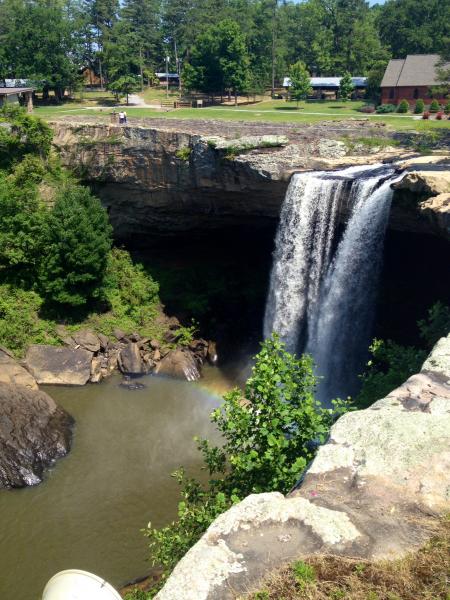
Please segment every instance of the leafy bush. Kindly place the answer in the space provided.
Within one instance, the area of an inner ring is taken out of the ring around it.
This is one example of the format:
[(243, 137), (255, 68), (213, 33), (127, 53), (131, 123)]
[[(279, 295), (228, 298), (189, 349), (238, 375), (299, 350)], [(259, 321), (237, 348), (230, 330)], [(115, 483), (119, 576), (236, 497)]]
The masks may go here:
[(427, 318), (418, 322), (418, 325), (421, 337), (426, 345), (427, 350), (431, 350), (432, 348), (440, 338), (450, 332), (450, 307), (439, 301), (432, 306), (428, 311)]
[(439, 102), (435, 99), (433, 99), (429, 107), (429, 112), (432, 113), (436, 113), (440, 110), (440, 106)]
[(133, 263), (129, 252), (114, 247), (108, 257), (105, 281), (105, 295), (114, 317), (111, 323), (110, 330), (117, 326), (129, 330), (143, 327), (155, 318), (159, 301), (159, 286), (145, 270), (141, 263)]
[(325, 409), (314, 398), (315, 379), (311, 357), (305, 355), (299, 358), (286, 352), (283, 344), (276, 335), (263, 343), (244, 391), (236, 389), (226, 394), (222, 406), (211, 413), (211, 418), (222, 435), (224, 442), (222, 447), (213, 446), (206, 440), (196, 440), (210, 476), (206, 489), (194, 479), (187, 479), (182, 468), (174, 474), (182, 489), (182, 501), (179, 505), (178, 520), (161, 529), (153, 529), (150, 524), (145, 533), (150, 540), (150, 547), (153, 564), (163, 565), (166, 575), (184, 554), (198, 539), (212, 521), (232, 504), (251, 493), (277, 490), (285, 493), (290, 490), (314, 455), (317, 443), (324, 442), (334, 419), (349, 408), (345, 403), (335, 401), (333, 409)]
[(450, 101), (445, 105), (444, 112), (448, 115), (450, 114)]
[(44, 257), (41, 264), (39, 284), (44, 296), (50, 303), (68, 308), (89, 305), (94, 299), (98, 300), (104, 297), (104, 279), (108, 256), (111, 246), (111, 229), (106, 212), (96, 198), (92, 196), (87, 188), (74, 186), (62, 190), (48, 219), (48, 238)]
[(409, 110), (409, 104), (407, 100), (405, 99), (404, 99), (398, 104), (397, 111), (399, 113), (407, 113)]
[(47, 344), (58, 343), (57, 337), (55, 333), (55, 322), (40, 319), (39, 312), (43, 301), (35, 291), (26, 291), (9, 284), (2, 284), (0, 288), (0, 345), (5, 346), (17, 356), (21, 356), (29, 343), (43, 343)]
[(376, 110), (377, 113), (380, 114), (392, 113), (396, 111), (397, 107), (393, 104), (384, 104), (377, 107)]
[(360, 408), (366, 408), (377, 400), (384, 398), (387, 394), (400, 385), (419, 370), (426, 357), (426, 351), (411, 347), (404, 347), (390, 340), (386, 341), (375, 339), (369, 349), (373, 357), (367, 364), (367, 369), (361, 377), (362, 387), (354, 403)]
[(425, 120), (428, 120), (430, 117), (430, 113), (429, 111), (425, 111), (423, 114), (422, 118)]
[(16, 162), (20, 161), (26, 154), (33, 154), (44, 159), (48, 158), (50, 151), (53, 134), (49, 126), (37, 117), (30, 115), (22, 108), (7, 104), (0, 109), (0, 122), (6, 123), (7, 127), (0, 127), (0, 168), (8, 169)]
[(416, 114), (422, 114), (425, 108), (425, 104), (423, 100), (422, 99), (418, 99), (415, 105), (414, 112)]
[(444, 115), (443, 111), (438, 111), (440, 112), (436, 113), (436, 120), (442, 120), (444, 116)]
[(192, 151), (193, 150), (189, 147), (182, 147), (175, 152), (175, 156), (179, 159), (184, 161), (188, 161)]

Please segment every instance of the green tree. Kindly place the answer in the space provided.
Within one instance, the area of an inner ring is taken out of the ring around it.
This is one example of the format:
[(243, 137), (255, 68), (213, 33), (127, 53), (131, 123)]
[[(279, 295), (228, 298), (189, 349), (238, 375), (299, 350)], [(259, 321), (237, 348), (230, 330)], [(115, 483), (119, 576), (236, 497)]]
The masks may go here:
[(377, 21), (381, 39), (390, 49), (394, 58), (403, 58), (408, 54), (433, 53), (439, 53), (445, 48), (445, 39), (450, 36), (450, 3), (439, 0), (387, 0), (377, 13)]
[(234, 93), (237, 103), (237, 94), (246, 90), (249, 83), (249, 62), (245, 39), (238, 24), (231, 20), (224, 20), (208, 29), (198, 37), (196, 44), (193, 48), (189, 62), (185, 65), (183, 73), (183, 84), (188, 89), (195, 89), (207, 93), (222, 93), (226, 90)]
[[(15, 284), (29, 287), (34, 283), (37, 271), (45, 248), (47, 211), (39, 201), (37, 190), (29, 174), (26, 185), (18, 185), (14, 177), (0, 176), (0, 281), (14, 282)], [(28, 159), (23, 162), (29, 169), (34, 167)]]
[(73, 186), (61, 191), (48, 220), (48, 239), (40, 270), (39, 284), (43, 295), (49, 303), (69, 307), (85, 307), (104, 296), (104, 282), (108, 256), (111, 245), (111, 229), (106, 212), (96, 198), (85, 188)]
[(126, 102), (128, 106), (129, 94), (130, 94), (138, 90), (140, 86), (139, 82), (137, 78), (132, 76), (122, 76), (115, 80), (111, 81), (108, 85), (108, 89), (112, 91), (116, 96), (118, 101), (121, 95), (126, 95)]
[(372, 67), (369, 71), (367, 77), (367, 87), (366, 91), (367, 97), (377, 104), (379, 104), (381, 97), (381, 92), (380, 85), (384, 75), (387, 65), (387, 61), (383, 60), (378, 60)]
[(310, 81), (310, 75), (305, 65), (302, 61), (298, 61), (290, 66), (289, 72), (290, 82), (291, 80), (290, 93), (291, 97), (295, 99), (298, 107), (299, 101), (306, 98), (312, 91)]
[(183, 469), (174, 474), (182, 487), (182, 501), (179, 505), (178, 521), (159, 530), (149, 527), (146, 533), (150, 540), (150, 547), (154, 563), (164, 566), (167, 573), (199, 537), (217, 515), (250, 493), (277, 490), (286, 493), (296, 482), (315, 453), (316, 444), (324, 442), (334, 419), (348, 408), (342, 403), (335, 403), (334, 409), (325, 409), (314, 398), (315, 379), (311, 357), (305, 355), (299, 358), (286, 352), (283, 344), (276, 335), (263, 343), (244, 391), (236, 389), (224, 395), (224, 404), (212, 413), (211, 417), (223, 437), (223, 446), (212, 446), (207, 440), (199, 440), (198, 445), (210, 476), (207, 489), (195, 480), (186, 478)]
[(345, 102), (349, 99), (352, 93), (353, 93), (354, 87), (350, 73), (346, 72), (342, 77), (340, 81), (339, 93), (339, 97)]
[(58, 101), (63, 100), (64, 90), (75, 85), (78, 79), (78, 70), (81, 65), (76, 62), (79, 52), (77, 46), (79, 40), (75, 31), (75, 22), (71, 17), (71, 13), (61, 0), (3, 0), (0, 6), (0, 39), (3, 47), (4, 63), (2, 70), (4, 75), (17, 78), (28, 78), (38, 81), (43, 87), (45, 97), (49, 90), (53, 90)]

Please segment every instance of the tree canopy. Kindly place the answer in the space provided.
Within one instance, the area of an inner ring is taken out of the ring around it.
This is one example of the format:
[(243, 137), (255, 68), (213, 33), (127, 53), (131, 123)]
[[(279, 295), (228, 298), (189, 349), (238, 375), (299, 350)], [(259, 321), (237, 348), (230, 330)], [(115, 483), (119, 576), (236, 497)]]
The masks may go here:
[(366, 0), (306, 0), (302, 2), (267, 0), (122, 0), (0, 0), (0, 77), (29, 78), (38, 81), (46, 93), (51, 88), (60, 99), (64, 89), (78, 86), (82, 69), (88, 67), (94, 69), (105, 84), (125, 76), (139, 77), (141, 86), (147, 73), (165, 70), (165, 57), (169, 56), (172, 71), (183, 72), (186, 86), (211, 91), (260, 89), (271, 85), (272, 75), (279, 81), (287, 75), (290, 66), (301, 60), (312, 75), (334, 76), (347, 71), (355, 76), (366, 76), (391, 58), (401, 58), (410, 53), (443, 53), (450, 37), (450, 3), (437, 0), (388, 0), (382, 5), (369, 6)]

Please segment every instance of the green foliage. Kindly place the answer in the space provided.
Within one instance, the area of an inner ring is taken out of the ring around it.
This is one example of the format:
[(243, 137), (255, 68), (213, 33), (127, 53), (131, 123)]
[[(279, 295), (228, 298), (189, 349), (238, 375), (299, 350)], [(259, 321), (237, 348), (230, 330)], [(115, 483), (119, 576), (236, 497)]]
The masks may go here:
[(187, 346), (193, 342), (195, 335), (197, 331), (198, 327), (193, 321), (191, 326), (184, 326), (180, 327), (177, 331), (177, 345)]
[(428, 350), (431, 350), (432, 348), (440, 338), (450, 332), (450, 307), (439, 301), (432, 306), (428, 311), (427, 319), (421, 320), (418, 323), (420, 334)]
[(155, 318), (159, 304), (159, 286), (145, 270), (141, 263), (133, 263), (129, 252), (114, 247), (108, 257), (105, 280), (105, 296), (108, 302), (113, 317), (108, 327), (108, 334), (116, 327), (132, 330), (144, 328)]
[(425, 108), (425, 104), (423, 100), (422, 99), (418, 99), (415, 105), (414, 112), (416, 114), (421, 114), (423, 113)]
[(398, 105), (397, 108), (397, 112), (400, 113), (407, 113), (409, 110), (409, 104), (407, 100), (406, 99), (402, 99)]
[(128, 98), (129, 94), (139, 89), (139, 83), (136, 77), (127, 75), (118, 78), (112, 81), (108, 85), (108, 89), (112, 91), (118, 97), (125, 94), (127, 105), (128, 103)]
[(341, 79), (340, 83), (339, 92), (339, 96), (344, 102), (348, 100), (353, 92), (354, 88), (350, 73), (346, 72)]
[(184, 161), (188, 161), (190, 157), (192, 150), (190, 147), (182, 147), (175, 152), (175, 156), (179, 159)]
[(48, 236), (39, 276), (39, 286), (44, 296), (49, 303), (69, 309), (75, 307), (84, 307), (104, 297), (104, 279), (108, 256), (111, 246), (111, 229), (106, 212), (98, 200), (85, 188), (74, 186), (62, 190), (57, 198), (53, 209), (48, 217)]
[(153, 563), (163, 565), (166, 575), (184, 554), (198, 539), (212, 521), (231, 505), (251, 493), (277, 490), (283, 492), (289, 491), (315, 454), (315, 445), (324, 441), (334, 419), (349, 408), (345, 403), (335, 401), (333, 409), (324, 409), (314, 398), (315, 379), (311, 357), (305, 355), (299, 358), (285, 351), (284, 345), (275, 335), (263, 343), (244, 391), (236, 389), (226, 394), (222, 406), (214, 411), (211, 416), (223, 439), (223, 445), (218, 447), (203, 439), (197, 441), (210, 477), (206, 489), (197, 481), (186, 477), (183, 468), (173, 474), (182, 488), (182, 501), (179, 505), (178, 520), (159, 530), (149, 526), (146, 530)]
[(36, 292), (24, 290), (15, 286), (7, 284), (0, 284), (0, 345), (5, 347), (19, 357), (30, 343), (37, 343), (54, 344), (58, 342), (55, 332), (55, 323), (41, 318), (39, 314), (42, 304), (42, 300)]
[(444, 111), (448, 116), (450, 113), (450, 100), (445, 106)]
[(314, 568), (310, 565), (302, 561), (297, 561), (292, 564), (292, 570), (296, 581), (301, 589), (304, 589), (306, 585), (315, 581), (316, 580), (316, 576)]
[[(8, 177), (0, 173), (0, 281), (7, 281), (29, 286), (35, 281), (36, 272), (41, 262), (46, 243), (47, 229), (47, 210), (40, 204), (37, 192), (31, 181), (22, 181), (27, 174), (20, 163), (15, 172)], [(29, 165), (30, 161), (24, 161), (25, 165)], [(31, 179), (35, 176), (32, 171)]]
[(440, 106), (439, 102), (435, 99), (433, 99), (430, 105), (429, 110), (430, 113), (435, 113), (439, 111), (440, 110)]
[(4, 122), (5, 126), (0, 126), (0, 169), (11, 169), (13, 165), (21, 160), (27, 155), (34, 155), (46, 160), (49, 156), (53, 134), (49, 126), (40, 119), (26, 113), (24, 109), (13, 105), (6, 105), (0, 109), (0, 125)]
[(367, 364), (367, 369), (361, 377), (362, 383), (361, 389), (355, 400), (355, 404), (361, 408), (366, 408), (377, 400), (384, 398), (387, 394), (400, 385), (412, 375), (419, 371), (426, 357), (426, 351), (411, 347), (404, 347), (390, 340), (386, 341), (375, 339), (369, 349), (372, 357)]
[(450, 3), (437, 0), (390, 0), (378, 9), (377, 23), (381, 39), (390, 49), (394, 58), (403, 58), (408, 54), (416, 54), (439, 53), (445, 48), (446, 40), (449, 34), (448, 27), (450, 20)]
[(395, 112), (397, 108), (396, 105), (392, 104), (385, 104), (381, 105), (376, 108), (376, 112), (379, 114), (385, 114)]
[(249, 82), (249, 61), (245, 38), (238, 23), (230, 19), (226, 19), (208, 28), (198, 36), (196, 43), (191, 52), (188, 63), (184, 66), (183, 75), (184, 87), (189, 90), (196, 90), (208, 93), (217, 92), (222, 93), (226, 90), (232, 91), (236, 94), (247, 90)]
[(289, 76), (291, 81), (290, 94), (297, 102), (297, 107), (300, 100), (305, 99), (312, 91), (310, 84), (310, 75), (305, 65), (302, 61), (298, 61), (289, 67)]

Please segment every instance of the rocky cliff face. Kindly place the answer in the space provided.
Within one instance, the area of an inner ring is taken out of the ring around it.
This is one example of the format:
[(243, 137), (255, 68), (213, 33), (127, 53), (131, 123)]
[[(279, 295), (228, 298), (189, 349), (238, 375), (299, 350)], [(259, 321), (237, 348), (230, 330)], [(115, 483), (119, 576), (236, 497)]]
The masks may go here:
[[(396, 148), (370, 149), (324, 137), (324, 131), (314, 134), (308, 129), (300, 134), (287, 131), (288, 135), (265, 134), (239, 137), (239, 132), (233, 130), (228, 138), (217, 135), (217, 127), (210, 126), (214, 134), (208, 135), (204, 127), (197, 134), (192, 124), (175, 128), (170, 124), (148, 127), (54, 122), (55, 142), (65, 164), (75, 169), (83, 180), (92, 186), (107, 208), (117, 238), (124, 241), (145, 244), (155, 235), (172, 235), (182, 232), (203, 232), (235, 226), (263, 227), (276, 222), (291, 174), (296, 171), (311, 169), (335, 169), (350, 165), (399, 160), (404, 154)], [(399, 202), (394, 202), (390, 225), (395, 229), (448, 235), (448, 231), (441, 218), (433, 215), (441, 212), (434, 204), (427, 206), (426, 213), (420, 210), (418, 203), (440, 193), (433, 183), (426, 194), (411, 186), (404, 189)], [(429, 171), (425, 177), (433, 178)]]
[(413, 376), (397, 389), (368, 409), (349, 413), (340, 418), (333, 427), (328, 443), (322, 446), (300, 485), (286, 497), (277, 492), (251, 495), (216, 519), (201, 539), (180, 561), (157, 598), (161, 600), (229, 600), (256, 587), (269, 570), (310, 554), (330, 554), (366, 558), (392, 558), (400, 556), (422, 544), (429, 536), (433, 518), (450, 510), (449, 474), (450, 470), (450, 334), (438, 342), (419, 373)]

